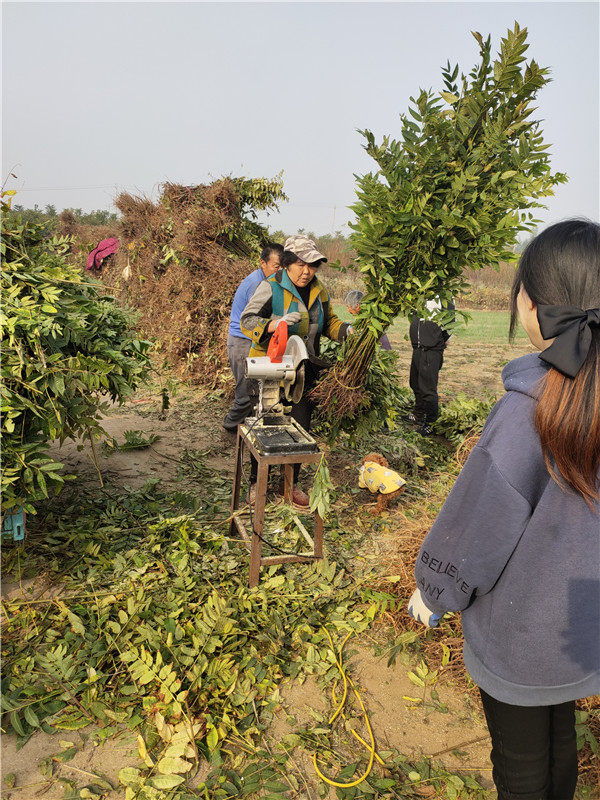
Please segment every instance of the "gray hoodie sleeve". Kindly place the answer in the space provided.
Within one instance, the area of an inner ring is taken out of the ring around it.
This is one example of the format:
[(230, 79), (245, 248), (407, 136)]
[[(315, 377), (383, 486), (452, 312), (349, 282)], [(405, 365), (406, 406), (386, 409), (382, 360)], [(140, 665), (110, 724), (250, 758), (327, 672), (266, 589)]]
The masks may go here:
[(241, 314), (240, 321), (240, 327), (245, 336), (249, 337), (256, 345), (265, 341), (270, 337), (267, 329), (271, 319), (275, 318), (272, 313), (272, 286), (270, 282), (266, 280), (260, 283), (252, 295)]
[(479, 445), (474, 448), (446, 500), (420, 550), (415, 569), (416, 582), (427, 606), (437, 613), (465, 610), (474, 596), (485, 594), (493, 588), (529, 522), (532, 512), (531, 504), (508, 482), (486, 449)]

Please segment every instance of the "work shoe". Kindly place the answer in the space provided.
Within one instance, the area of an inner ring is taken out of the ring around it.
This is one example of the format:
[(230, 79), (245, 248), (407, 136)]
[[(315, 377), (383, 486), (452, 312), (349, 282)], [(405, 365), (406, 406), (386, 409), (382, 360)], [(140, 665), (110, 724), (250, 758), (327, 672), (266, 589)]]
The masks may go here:
[[(292, 505), (296, 510), (303, 511), (309, 511), (310, 500), (308, 495), (296, 486), (294, 486), (292, 493)], [(277, 493), (284, 499), (284, 487), (280, 486)]]
[(413, 412), (409, 412), (401, 415), (401, 419), (404, 421), (414, 425), (423, 425), (423, 419), (416, 416)]
[(430, 436), (434, 435), (434, 431), (432, 425), (426, 422), (423, 422), (418, 429), (418, 432), (423, 436)]

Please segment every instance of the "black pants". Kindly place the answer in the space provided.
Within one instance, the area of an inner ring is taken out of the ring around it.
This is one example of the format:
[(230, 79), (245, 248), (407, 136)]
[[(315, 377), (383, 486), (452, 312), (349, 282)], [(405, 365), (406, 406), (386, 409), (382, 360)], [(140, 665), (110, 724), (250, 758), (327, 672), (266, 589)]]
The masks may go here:
[(432, 349), (413, 346), (413, 351), (410, 369), (410, 386), (415, 396), (414, 414), (417, 418), (427, 422), (432, 422), (436, 420), (439, 414), (438, 381), (438, 375), (443, 363), (443, 349)]
[(492, 741), (493, 778), (498, 792), (498, 800), (572, 800), (575, 792), (578, 771), (575, 726), (575, 702), (567, 702), (559, 705), (526, 707), (507, 704), (496, 700), (480, 689), (485, 714)]

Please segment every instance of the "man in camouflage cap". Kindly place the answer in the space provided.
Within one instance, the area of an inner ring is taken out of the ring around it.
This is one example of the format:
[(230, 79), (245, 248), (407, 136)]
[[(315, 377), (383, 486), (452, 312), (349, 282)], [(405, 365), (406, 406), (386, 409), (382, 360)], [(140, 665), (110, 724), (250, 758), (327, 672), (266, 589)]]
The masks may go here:
[(308, 264), (312, 264), (317, 261), (326, 262), (328, 259), (321, 253), (317, 249), (314, 241), (301, 234), (288, 237), (285, 241), (284, 246), (284, 251), (288, 251), (293, 253), (300, 259)]

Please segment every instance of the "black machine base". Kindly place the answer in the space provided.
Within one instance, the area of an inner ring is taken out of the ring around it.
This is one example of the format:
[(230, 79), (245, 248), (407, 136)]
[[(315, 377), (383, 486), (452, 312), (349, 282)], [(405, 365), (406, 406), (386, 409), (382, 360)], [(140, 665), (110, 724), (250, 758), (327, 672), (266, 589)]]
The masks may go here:
[(285, 454), (318, 452), (318, 443), (294, 420), (284, 416), (284, 424), (264, 424), (262, 420), (257, 423), (256, 418), (248, 417), (241, 428), (243, 433), (250, 438), (257, 449), (265, 454)]

